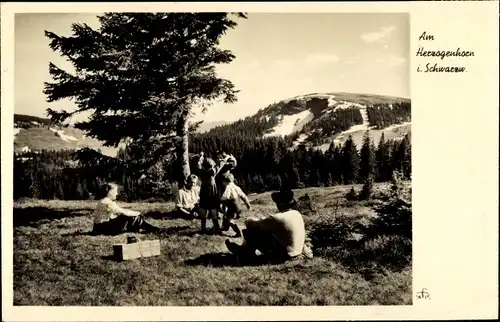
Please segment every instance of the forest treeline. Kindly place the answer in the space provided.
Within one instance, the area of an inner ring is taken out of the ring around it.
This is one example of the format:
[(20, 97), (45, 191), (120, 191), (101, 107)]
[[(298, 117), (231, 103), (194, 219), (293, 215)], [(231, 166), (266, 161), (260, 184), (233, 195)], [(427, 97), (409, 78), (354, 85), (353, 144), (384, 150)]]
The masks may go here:
[(370, 126), (374, 126), (378, 129), (382, 129), (392, 125), (411, 121), (411, 104), (408, 102), (398, 102), (393, 104), (379, 104), (367, 107), (367, 113), (370, 125)]
[[(296, 100), (291, 100), (285, 103), (274, 103), (259, 111), (255, 115), (247, 117), (230, 124), (220, 125), (208, 131), (204, 135), (222, 137), (229, 133), (251, 139), (262, 137), (280, 123), (281, 116), (296, 114), (308, 109), (315, 117), (300, 130), (288, 136), (286, 141), (291, 142), (295, 140), (303, 133), (308, 137), (304, 140), (313, 145), (321, 145), (329, 142), (333, 136), (347, 130), (353, 126), (363, 124), (363, 118), (358, 105), (330, 110), (327, 98), (313, 98), (306, 101)], [(399, 101), (391, 104), (386, 103), (368, 104), (366, 109), (369, 125), (379, 129), (405, 122), (411, 121), (411, 101)]]
[[(389, 181), (394, 170), (401, 170), (407, 179), (411, 178), (411, 139), (408, 134), (401, 140), (385, 140), (383, 135), (377, 147), (366, 133), (362, 148), (358, 150), (351, 137), (342, 145), (331, 144), (329, 149), (325, 151), (307, 148), (302, 145), (295, 149), (290, 149), (291, 137), (249, 138), (245, 133), (229, 132), (214, 133), (192, 136), (190, 140), (190, 152), (196, 154), (202, 151), (213, 157), (218, 149), (223, 149), (232, 154), (238, 159), (238, 165), (233, 172), (237, 182), (246, 193), (278, 190), (284, 183), (293, 188), (331, 186), (339, 184), (362, 183), (368, 178), (372, 178), (376, 181)], [(14, 198), (77, 200), (91, 198), (97, 187), (104, 181), (113, 181), (123, 186), (121, 199), (129, 201), (157, 198), (167, 199), (172, 197), (175, 190), (173, 167), (167, 164), (162, 169), (165, 185), (160, 190), (147, 180), (138, 180), (140, 172), (127, 161), (133, 158), (126, 149), (120, 150), (116, 158), (107, 157), (92, 149), (84, 149), (76, 151), (41, 151), (16, 154), (14, 162)], [(196, 159), (192, 158), (192, 170), (196, 174)]]

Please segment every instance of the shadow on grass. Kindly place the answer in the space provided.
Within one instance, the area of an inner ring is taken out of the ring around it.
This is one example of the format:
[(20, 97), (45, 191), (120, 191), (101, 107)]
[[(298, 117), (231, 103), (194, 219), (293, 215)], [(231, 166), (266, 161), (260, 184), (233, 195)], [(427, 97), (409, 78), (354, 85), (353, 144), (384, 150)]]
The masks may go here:
[(33, 227), (37, 227), (42, 224), (55, 220), (65, 218), (69, 218), (85, 216), (91, 214), (92, 210), (87, 208), (79, 209), (55, 209), (43, 207), (29, 207), (25, 208), (13, 208), (13, 221), (14, 227), (29, 226)]
[(148, 218), (155, 219), (178, 219), (191, 220), (195, 220), (194, 217), (189, 217), (188, 215), (180, 214), (180, 212), (173, 210), (171, 211), (164, 212), (160, 211), (156, 211), (144, 212), (143, 215)]
[(105, 260), (110, 261), (118, 262), (117, 258), (113, 255), (105, 255), (101, 256), (101, 259)]
[(181, 216), (178, 211), (177, 211), (171, 210), (173, 211), (151, 211), (145, 212), (143, 213), (144, 217), (150, 218), (153, 219), (188, 219), (188, 218)]
[[(28, 226), (35, 227), (39, 227), (39, 225), (47, 223), (54, 220), (65, 218), (73, 218), (77, 217), (88, 216), (92, 214), (93, 210), (89, 208), (73, 209), (61, 208), (63, 209), (58, 209), (43, 207), (29, 207), (25, 208), (13, 208), (13, 221), (14, 227)], [(163, 212), (157, 211), (147, 212), (143, 214), (146, 217), (153, 219), (175, 219), (196, 220), (193, 218), (189, 218), (186, 216), (182, 216), (176, 211)]]
[[(175, 227), (162, 228), (162, 231), (159, 233), (154, 233), (160, 236), (164, 235), (193, 236), (199, 232), (188, 226), (173, 226)], [(132, 232), (114, 233), (97, 232), (92, 230), (86, 231), (82, 231), (81, 230), (74, 232), (61, 235), (64, 237), (73, 236), (116, 236), (127, 233), (132, 233)], [(141, 235), (147, 235), (152, 233), (146, 232), (142, 233), (134, 232)]]
[(186, 265), (191, 266), (219, 267), (234, 267), (257, 266), (278, 264), (280, 263), (272, 263), (267, 260), (264, 256), (256, 256), (249, 258), (245, 258), (229, 253), (224, 253), (221, 252), (217, 253), (212, 253), (204, 254), (194, 259), (189, 259), (184, 262)]

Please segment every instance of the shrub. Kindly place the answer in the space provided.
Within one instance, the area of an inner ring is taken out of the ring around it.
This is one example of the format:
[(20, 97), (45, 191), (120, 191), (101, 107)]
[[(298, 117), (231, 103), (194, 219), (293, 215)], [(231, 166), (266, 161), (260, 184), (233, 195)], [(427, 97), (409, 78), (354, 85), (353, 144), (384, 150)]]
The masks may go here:
[(361, 200), (367, 200), (371, 198), (372, 198), (373, 192), (374, 180), (373, 176), (369, 176), (365, 181), (362, 188), (361, 192), (359, 194), (358, 199)]
[(402, 174), (399, 172), (394, 172), (392, 177), (390, 191), (388, 192), (387, 201), (382, 203), (375, 208), (377, 216), (373, 218), (365, 233), (368, 239), (373, 239), (380, 235), (396, 235), (405, 237), (411, 240), (412, 236), (412, 212), (411, 189), (405, 185)]
[(356, 192), (353, 186), (348, 193), (347, 193), (345, 197), (347, 201), (354, 201), (358, 199), (357, 193)]
[(356, 226), (359, 226), (364, 216), (353, 217), (351, 216), (339, 215), (335, 221), (327, 221), (315, 224), (311, 229), (308, 235), (311, 241), (314, 255), (328, 259), (341, 264), (352, 272), (361, 274), (365, 279), (369, 279), (373, 278), (374, 274), (383, 273), (388, 270), (393, 271), (401, 270), (411, 263), (412, 247), (411, 240), (405, 237), (396, 235), (379, 235), (371, 239), (357, 238), (352, 234), (357, 232)]
[(331, 222), (319, 223), (313, 226), (309, 235), (313, 246), (314, 253), (322, 254), (328, 257), (324, 250), (328, 251), (328, 247), (334, 247), (342, 245), (345, 242), (350, 239), (353, 228), (345, 221), (340, 219), (336, 220), (332, 223)]

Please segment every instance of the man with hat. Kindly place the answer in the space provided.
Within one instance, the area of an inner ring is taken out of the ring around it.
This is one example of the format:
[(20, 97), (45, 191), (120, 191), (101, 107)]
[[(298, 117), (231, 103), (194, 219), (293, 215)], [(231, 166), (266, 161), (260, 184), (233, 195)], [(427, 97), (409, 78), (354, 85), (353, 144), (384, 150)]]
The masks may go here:
[(230, 252), (242, 257), (254, 257), (256, 249), (273, 262), (282, 262), (302, 255), (308, 258), (313, 258), (312, 250), (305, 242), (306, 238), (306, 234), (304, 222), (301, 213), (294, 209), (296, 202), (294, 198), (293, 191), (287, 189), (272, 193), (271, 197), (277, 206), (279, 213), (258, 219), (250, 218), (245, 222), (246, 228), (242, 231), (244, 240), (242, 245), (238, 245), (226, 239), (226, 246)]

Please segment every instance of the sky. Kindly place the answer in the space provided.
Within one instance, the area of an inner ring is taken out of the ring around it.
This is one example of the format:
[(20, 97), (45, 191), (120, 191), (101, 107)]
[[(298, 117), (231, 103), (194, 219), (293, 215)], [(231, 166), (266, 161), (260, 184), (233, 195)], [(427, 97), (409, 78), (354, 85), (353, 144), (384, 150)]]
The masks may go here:
[[(410, 46), (409, 15), (402, 13), (250, 13), (247, 19), (238, 20), (238, 26), (222, 37), (219, 47), (231, 50), (237, 58), (229, 64), (219, 65), (217, 69), (220, 76), (232, 81), (238, 91), (238, 101), (232, 104), (214, 103), (205, 114), (197, 113), (194, 119), (208, 122), (221, 121), (233, 121), (251, 115), (270, 104), (286, 98), (309, 93), (338, 92), (368, 93), (410, 98), (409, 54)], [(48, 69), (49, 61), (66, 70), (71, 70), (71, 65), (57, 52), (52, 51), (44, 34), (45, 29), (64, 36), (71, 35), (70, 25), (75, 22), (86, 23), (97, 29), (96, 14), (17, 14), (15, 21), (15, 113), (42, 116), (48, 107), (55, 109), (63, 108), (71, 110), (73, 104), (69, 101), (47, 103), (43, 91), (44, 82), (51, 81)]]

